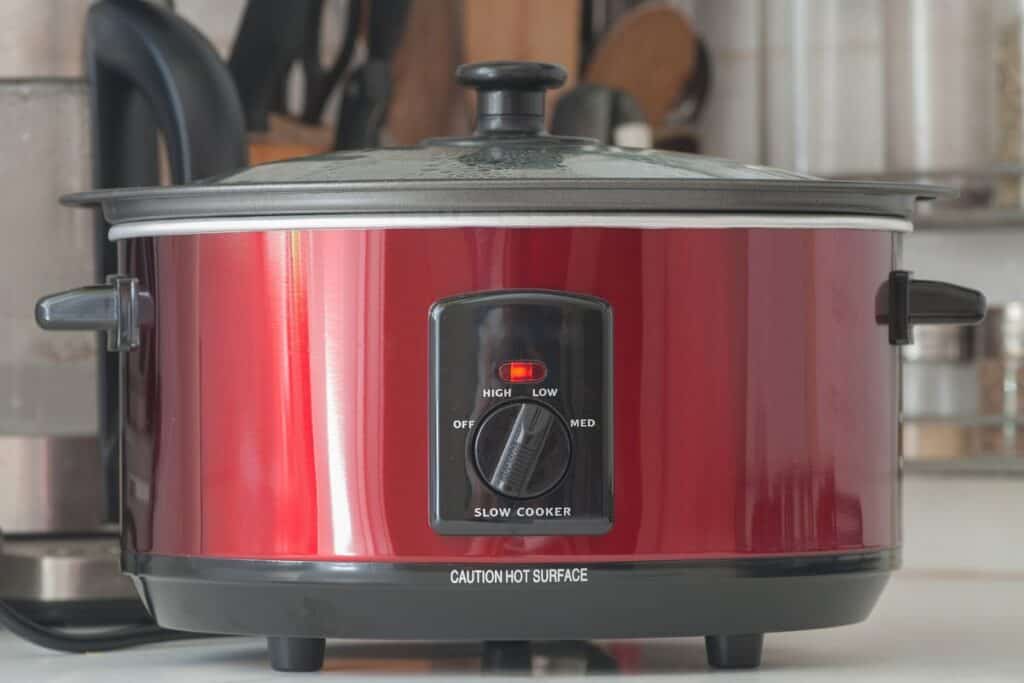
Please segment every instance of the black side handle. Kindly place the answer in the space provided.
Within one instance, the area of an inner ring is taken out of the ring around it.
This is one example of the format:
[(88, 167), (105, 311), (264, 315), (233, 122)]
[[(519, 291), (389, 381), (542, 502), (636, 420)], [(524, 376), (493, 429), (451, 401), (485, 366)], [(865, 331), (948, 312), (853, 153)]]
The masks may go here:
[(889, 343), (896, 345), (913, 344), (913, 326), (924, 324), (976, 325), (984, 319), (987, 305), (984, 295), (979, 291), (945, 282), (913, 279), (911, 271), (892, 271), (888, 281), (880, 290), (876, 302), (878, 323), (889, 325)]
[(142, 325), (151, 323), (153, 319), (153, 303), (150, 294), (139, 289), (138, 278), (112, 275), (107, 278), (107, 284), (88, 286), (62, 292), (44, 297), (36, 303), (36, 321), (40, 328), (50, 330), (94, 330), (106, 333), (108, 351), (128, 351), (138, 347), (140, 343), (140, 329)]

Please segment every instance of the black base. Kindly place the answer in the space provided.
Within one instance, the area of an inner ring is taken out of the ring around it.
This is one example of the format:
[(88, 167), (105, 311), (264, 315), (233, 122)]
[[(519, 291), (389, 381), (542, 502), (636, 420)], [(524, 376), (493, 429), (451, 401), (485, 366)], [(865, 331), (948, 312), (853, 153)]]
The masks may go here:
[(143, 597), (159, 624), (177, 630), (244, 635), (276, 635), (269, 641), (274, 668), (293, 671), (322, 659), (323, 638), (503, 641), (494, 657), (509, 658), (508, 641), (581, 640), (651, 637), (706, 636), (710, 665), (723, 668), (753, 667), (759, 663), (762, 633), (830, 627), (859, 622), (867, 617), (899, 560), (897, 549), (867, 553), (780, 557), (734, 560), (543, 565), (486, 565), (502, 575), (512, 569), (532, 571), (557, 567), (587, 570), (585, 582), (564, 583), (508, 582), (469, 583), (457, 580), (459, 571), (484, 568), (480, 565), (392, 564), (246, 560), (124, 555), (125, 571), (135, 575)]
[[(268, 637), (268, 652), (272, 668), (281, 672), (311, 672), (321, 670), (325, 655), (325, 638), (309, 638)], [(764, 634), (748, 634), (727, 636), (709, 636), (705, 637), (708, 663), (713, 669), (753, 669), (760, 665)], [(532, 669), (533, 646), (529, 641), (488, 641), (483, 644), (481, 656), (481, 670), (490, 673), (530, 673)], [(590, 646), (586, 659), (588, 673), (618, 671), (615, 662), (598, 648)]]
[(316, 671), (322, 668), (325, 654), (325, 638), (306, 638), (268, 637), (268, 651), (272, 668), (277, 671), (288, 672), (309, 672)]
[(760, 634), (727, 635), (706, 636), (705, 643), (708, 662), (711, 667), (718, 669), (740, 669), (755, 668), (760, 665), (764, 635)]
[[(543, 642), (509, 641), (488, 641), (483, 643), (480, 652), (480, 670), (490, 673), (530, 673), (533, 669), (533, 659), (535, 655), (582, 665), (584, 673), (591, 674), (619, 673), (618, 663), (613, 656), (597, 645), (586, 641), (553, 641)], [(319, 670), (324, 662), (324, 639), (303, 639), (272, 637), (268, 639), (268, 651), (273, 669), (285, 672), (309, 672)], [(457, 644), (448, 644), (461, 657), (468, 657), (471, 650)], [(387, 653), (384, 657), (391, 658), (395, 652), (386, 645), (382, 651)], [(438, 644), (432, 644), (429, 651), (433, 654), (438, 651)]]

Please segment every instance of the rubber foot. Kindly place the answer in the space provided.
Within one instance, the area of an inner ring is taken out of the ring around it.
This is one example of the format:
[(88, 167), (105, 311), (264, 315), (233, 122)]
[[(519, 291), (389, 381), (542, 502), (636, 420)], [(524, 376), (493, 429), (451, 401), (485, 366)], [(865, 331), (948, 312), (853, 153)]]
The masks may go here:
[(482, 670), (489, 672), (532, 672), (532, 649), (529, 641), (486, 641), (483, 646), (482, 661)]
[(745, 669), (756, 668), (760, 665), (764, 638), (764, 634), (744, 634), (742, 635), (718, 635), (705, 637), (706, 652), (709, 665), (717, 669)]
[(311, 672), (320, 670), (324, 664), (325, 644), (325, 639), (319, 638), (268, 637), (267, 642), (271, 665), (274, 670), (285, 672)]

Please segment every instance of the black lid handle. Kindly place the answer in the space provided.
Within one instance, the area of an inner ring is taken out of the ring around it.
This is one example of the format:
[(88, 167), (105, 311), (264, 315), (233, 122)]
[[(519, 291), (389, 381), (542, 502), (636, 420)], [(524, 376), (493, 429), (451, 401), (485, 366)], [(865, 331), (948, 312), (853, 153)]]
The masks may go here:
[(560, 87), (568, 77), (565, 69), (555, 64), (528, 62), (495, 61), (460, 65), (456, 71), (456, 78), (459, 84), (477, 89), (477, 134), (538, 134), (544, 132), (545, 110), (545, 90)]
[(890, 343), (897, 345), (913, 344), (913, 326), (923, 324), (976, 325), (984, 319), (987, 307), (986, 299), (980, 291), (945, 282), (914, 279), (909, 271), (898, 270), (891, 273), (888, 282), (879, 290), (877, 322), (888, 324)]

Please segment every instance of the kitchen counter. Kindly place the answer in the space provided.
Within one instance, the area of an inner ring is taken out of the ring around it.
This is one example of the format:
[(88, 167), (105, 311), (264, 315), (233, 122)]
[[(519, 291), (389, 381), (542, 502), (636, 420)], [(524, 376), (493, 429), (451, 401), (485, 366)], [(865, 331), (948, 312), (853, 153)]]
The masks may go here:
[[(587, 652), (595, 667), (610, 654), (630, 681), (664, 680), (685, 675), (685, 680), (725, 682), (736, 680), (781, 681), (796, 683), (803, 681), (1024, 681), (1024, 573), (901, 572), (892, 580), (872, 618), (864, 624), (828, 630), (769, 635), (765, 642), (764, 664), (758, 672), (712, 672), (706, 668), (701, 638), (601, 643), (601, 650), (587, 650), (579, 645), (545, 646), (533, 662), (539, 678), (550, 674), (562, 681), (582, 673)], [(277, 680), (331, 679), (389, 681), (432, 675), (455, 681), (496, 680), (481, 675), (478, 644), (411, 644), (328, 642), (328, 659), (322, 674), (276, 674), (268, 668), (263, 639), (237, 638), (179, 642), (118, 652), (77, 656), (49, 653), (0, 631), (0, 681), (80, 681), (150, 683), (251, 682)]]

